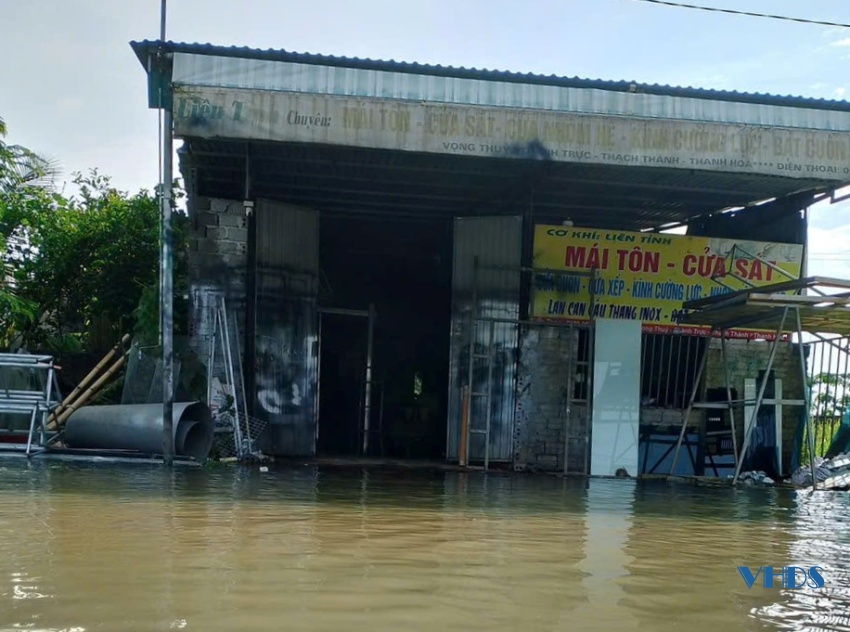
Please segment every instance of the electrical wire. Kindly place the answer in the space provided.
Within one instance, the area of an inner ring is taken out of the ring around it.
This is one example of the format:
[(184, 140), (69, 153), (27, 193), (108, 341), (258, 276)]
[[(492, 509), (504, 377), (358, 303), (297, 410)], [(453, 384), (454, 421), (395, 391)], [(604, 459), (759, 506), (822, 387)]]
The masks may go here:
[(721, 13), (786, 21), (806, 24), (826, 26), (842, 28), (850, 28), (850, 24), (825, 21), (789, 16), (753, 12), (731, 9), (712, 7), (675, 2), (667, 0), (630, 0), (636, 2), (642, 2), (670, 7), (690, 9)]

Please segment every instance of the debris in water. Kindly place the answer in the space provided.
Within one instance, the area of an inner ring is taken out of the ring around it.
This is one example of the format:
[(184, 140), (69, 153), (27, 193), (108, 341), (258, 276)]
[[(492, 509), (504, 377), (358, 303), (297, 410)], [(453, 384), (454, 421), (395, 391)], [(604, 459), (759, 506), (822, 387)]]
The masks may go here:
[[(829, 490), (845, 490), (850, 489), (850, 453), (841, 453), (830, 459), (823, 459), (815, 456), (815, 474), (818, 484), (818, 489)], [(812, 482), (811, 465), (806, 465), (798, 468), (792, 475), (791, 479), (793, 484), (799, 488), (812, 488)]]
[[(739, 477), (739, 480), (751, 485), (757, 483), (767, 485), (771, 485), (776, 482), (763, 471), (749, 471), (747, 472), (742, 472)], [(731, 474), (728, 478), (734, 478)]]

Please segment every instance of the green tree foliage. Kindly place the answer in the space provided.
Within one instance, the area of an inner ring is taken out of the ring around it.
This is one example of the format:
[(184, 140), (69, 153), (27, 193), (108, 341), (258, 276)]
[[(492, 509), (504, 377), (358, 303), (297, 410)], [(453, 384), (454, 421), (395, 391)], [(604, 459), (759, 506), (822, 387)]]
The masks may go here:
[(0, 117), (0, 190), (4, 193), (24, 193), (28, 190), (38, 189), (52, 191), (59, 172), (59, 168), (55, 161), (45, 157), (23, 146), (8, 144), (4, 140), (7, 133), (5, 122)]
[[(807, 380), (811, 396), (810, 416), (813, 426), (814, 443), (816, 456), (824, 457), (842, 423), (842, 419), (850, 406), (850, 376), (836, 373), (818, 373)], [(808, 437), (807, 430), (804, 430), (801, 448), (801, 463), (806, 464), (810, 462)]]
[(811, 389), (811, 404), (810, 415), (815, 422), (827, 422), (832, 423), (842, 418), (850, 405), (850, 376), (834, 373), (820, 373), (809, 379), (808, 382)]
[(54, 180), (59, 170), (55, 163), (22, 146), (7, 144), (5, 140), (7, 130), (4, 120), (0, 117), (0, 254), (2, 258), (0, 269), (0, 346), (8, 346), (22, 328), (36, 321), (37, 305), (17, 291), (13, 282), (13, 271), (10, 265), (15, 259), (15, 254), (20, 254), (22, 243), (20, 237), (21, 230), (28, 222), (27, 218), (39, 207), (50, 206)]
[[(93, 170), (87, 175), (75, 174), (73, 181), (80, 193), (70, 197), (59, 196), (34, 173), (18, 165), (15, 169), (18, 176), (11, 176), (12, 167), (4, 167), (3, 192), (0, 196), (0, 244), (6, 256), (7, 272), (0, 297), (0, 345), (8, 346), (16, 334), (26, 347), (60, 351), (77, 349), (103, 353), (126, 332), (138, 335), (155, 345), (158, 337), (158, 281), (160, 208), (157, 196), (145, 190), (133, 195), (115, 189), (108, 178)], [(175, 328), (186, 322), (185, 288), (186, 217), (176, 210), (173, 215), (175, 256)], [(7, 152), (2, 159), (5, 164), (16, 158)], [(22, 149), (15, 156), (35, 156)], [(11, 186), (5, 187), (7, 176)]]

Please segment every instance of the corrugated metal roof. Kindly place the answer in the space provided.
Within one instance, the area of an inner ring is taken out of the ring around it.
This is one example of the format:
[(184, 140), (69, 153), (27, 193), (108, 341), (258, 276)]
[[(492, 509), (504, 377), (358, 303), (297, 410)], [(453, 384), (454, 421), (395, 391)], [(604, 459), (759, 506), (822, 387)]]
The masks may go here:
[(173, 54), (172, 82), (176, 85), (220, 89), (296, 93), (327, 96), (448, 104), (479, 107), (523, 109), (577, 114), (685, 121), (846, 132), (850, 131), (850, 112), (736, 102), (606, 90), (439, 76), (391, 71), (184, 53)]
[[(275, 61), (367, 70), (395, 72), (453, 78), (519, 83), (533, 85), (565, 87), (688, 98), (845, 112), (850, 112), (850, 102), (845, 101), (756, 93), (750, 93), (641, 83), (630, 81), (617, 81), (456, 67), (415, 63), (366, 59), (286, 51), (282, 49), (258, 49), (243, 47), (195, 43), (184, 43), (168, 41), (163, 44), (168, 52), (236, 58)], [(131, 42), (131, 46), (146, 70), (148, 55), (160, 45), (159, 41), (145, 40)]]
[[(784, 325), (784, 332), (794, 334), (797, 330), (796, 318), (799, 318), (801, 330), (810, 333), (850, 335), (850, 312), (847, 308), (847, 297), (839, 298), (835, 296), (789, 295), (784, 293), (815, 289), (826, 290), (848, 290), (850, 282), (841, 279), (818, 277), (810, 277), (802, 279), (782, 282), (770, 285), (740, 290), (729, 294), (713, 296), (687, 302), (682, 307), (691, 312), (681, 320), (682, 324), (697, 324), (723, 330), (744, 326), (775, 331)], [(787, 316), (782, 315), (786, 308), (790, 308)]]

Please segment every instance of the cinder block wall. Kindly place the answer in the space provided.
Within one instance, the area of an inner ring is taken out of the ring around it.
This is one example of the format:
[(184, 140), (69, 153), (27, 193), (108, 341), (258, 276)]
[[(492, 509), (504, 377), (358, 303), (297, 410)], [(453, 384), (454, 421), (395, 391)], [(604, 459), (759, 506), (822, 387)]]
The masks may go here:
[(203, 197), (189, 199), (189, 211), (191, 226), (189, 238), (190, 344), (200, 353), (205, 353), (205, 338), (212, 327), (201, 297), (205, 291), (223, 291), (229, 314), (235, 314), (240, 331), (240, 347), (244, 352), (247, 254), (247, 220), (242, 201)]
[(568, 471), (583, 472), (585, 468), (587, 421), (586, 406), (579, 404), (569, 405), (570, 376), (575, 377), (575, 370), (570, 371), (571, 353), (575, 354), (578, 348), (578, 330), (561, 327), (535, 327), (522, 330), (517, 383), (518, 392), (515, 422), (515, 468), (548, 471), (563, 471), (565, 433), (568, 411), (570, 442), (568, 458)]
[(244, 300), (245, 292), (245, 276), (247, 265), (247, 219), (242, 201), (202, 197), (196, 197), (190, 208), (190, 219), (192, 223), (189, 242), (190, 253), (189, 262), (191, 281), (213, 282), (229, 292), (228, 296)]

